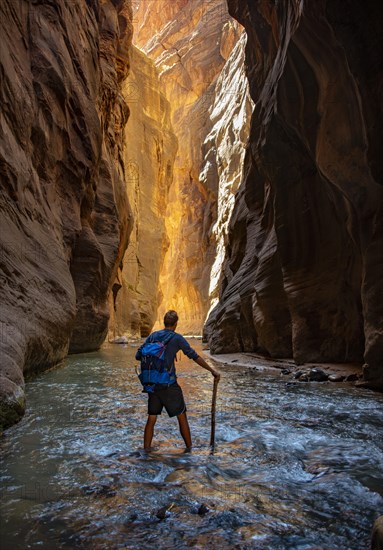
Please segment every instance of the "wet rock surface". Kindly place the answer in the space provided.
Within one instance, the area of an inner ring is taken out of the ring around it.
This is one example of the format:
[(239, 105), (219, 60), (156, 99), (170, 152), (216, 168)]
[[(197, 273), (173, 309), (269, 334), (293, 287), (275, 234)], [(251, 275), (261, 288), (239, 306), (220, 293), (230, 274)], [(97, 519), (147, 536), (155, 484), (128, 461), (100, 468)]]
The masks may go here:
[(205, 348), (205, 353), (215, 362), (225, 368), (233, 365), (257, 371), (261, 374), (271, 373), (285, 377), (288, 386), (305, 382), (344, 382), (345, 385), (363, 386), (363, 371), (361, 363), (325, 363), (296, 365), (293, 360), (285, 359), (266, 358), (259, 354), (251, 353), (213, 354)]
[(0, 233), (1, 273), (0, 298), (1, 303), (0, 378), (1, 424), (7, 427), (23, 413), (23, 371), (29, 373), (48, 368), (60, 362), (69, 352), (97, 349), (105, 339), (109, 315), (107, 299), (118, 267), (126, 247), (130, 228), (130, 211), (124, 184), (124, 165), (121, 157), (123, 130), (129, 111), (120, 87), (129, 69), (128, 51), (132, 35), (131, 12), (128, 2), (107, 0), (90, 2), (25, 2), (11, 0), (0, 2), (1, 43), (0, 58), (1, 78), (0, 161), (1, 185), (0, 203), (1, 219)]
[(244, 163), (244, 179), (238, 191), (228, 233), (228, 242), (218, 305), (209, 317), (205, 330), (212, 353), (255, 351), (275, 357), (293, 357), (296, 363), (365, 361), (364, 380), (369, 387), (383, 388), (383, 301), (378, 298), (383, 292), (382, 254), (383, 246), (383, 163), (378, 144), (382, 142), (382, 118), (379, 110), (382, 73), (375, 68), (380, 64), (382, 12), (377, 3), (370, 1), (363, 8), (358, 1), (302, 3), (297, 2), (277, 3), (229, 0), (229, 11), (247, 30), (246, 62), (251, 94), (256, 106), (252, 120), (250, 140)]
[(328, 378), (329, 381), (334, 382), (342, 382), (344, 380), (344, 376), (339, 374), (330, 374)]

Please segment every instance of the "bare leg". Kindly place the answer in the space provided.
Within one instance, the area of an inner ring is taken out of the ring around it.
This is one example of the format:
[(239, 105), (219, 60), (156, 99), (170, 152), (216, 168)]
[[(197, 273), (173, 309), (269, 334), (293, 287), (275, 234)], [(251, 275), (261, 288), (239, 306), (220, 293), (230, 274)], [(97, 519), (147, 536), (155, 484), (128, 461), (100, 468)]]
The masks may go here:
[(192, 445), (190, 430), (187, 417), (186, 412), (184, 412), (177, 416), (180, 432), (187, 448), (189, 449), (193, 446)]
[(148, 417), (144, 432), (144, 449), (148, 450), (149, 449), (150, 449), (153, 436), (154, 432), (154, 426), (156, 422), (157, 418), (157, 415), (148, 415)]

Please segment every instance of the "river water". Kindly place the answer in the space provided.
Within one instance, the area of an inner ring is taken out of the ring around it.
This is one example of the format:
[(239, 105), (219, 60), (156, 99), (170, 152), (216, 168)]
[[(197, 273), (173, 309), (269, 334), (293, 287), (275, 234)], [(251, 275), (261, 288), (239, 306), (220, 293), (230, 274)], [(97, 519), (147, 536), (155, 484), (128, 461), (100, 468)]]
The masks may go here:
[[(184, 453), (176, 419), (169, 419), (165, 412), (156, 422), (153, 453), (142, 452), (142, 434), (145, 422), (147, 396), (143, 394), (134, 370), (135, 347), (106, 345), (101, 351), (68, 357), (63, 367), (43, 374), (27, 384), (28, 411), (21, 422), (7, 431), (0, 442), (2, 491), (1, 496), (1, 549), (45, 548), (136, 549), (194, 548), (283, 549), (368, 549), (373, 520), (383, 512), (383, 395), (344, 385), (325, 383), (288, 384), (282, 375), (268, 376), (233, 365), (221, 368), (217, 407), (216, 449), (213, 455), (209, 449), (212, 376), (186, 357), (177, 363), (180, 384), (184, 390), (194, 447), (192, 453)], [(191, 340), (191, 345), (200, 351), (201, 341)]]

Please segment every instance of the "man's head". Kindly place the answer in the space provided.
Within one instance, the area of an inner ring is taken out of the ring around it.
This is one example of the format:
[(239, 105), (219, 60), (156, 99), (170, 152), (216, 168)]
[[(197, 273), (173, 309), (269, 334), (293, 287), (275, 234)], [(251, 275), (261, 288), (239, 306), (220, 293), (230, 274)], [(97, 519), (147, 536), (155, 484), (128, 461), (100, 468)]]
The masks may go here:
[(164, 324), (165, 328), (175, 328), (177, 324), (178, 320), (178, 316), (176, 311), (172, 310), (170, 310), (165, 314), (164, 319)]

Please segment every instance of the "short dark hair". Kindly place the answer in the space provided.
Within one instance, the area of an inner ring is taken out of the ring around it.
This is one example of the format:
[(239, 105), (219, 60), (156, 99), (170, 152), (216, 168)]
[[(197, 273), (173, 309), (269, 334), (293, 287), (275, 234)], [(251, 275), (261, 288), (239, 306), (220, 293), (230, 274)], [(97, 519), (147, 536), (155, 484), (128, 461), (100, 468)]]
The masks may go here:
[(178, 321), (178, 316), (177, 312), (173, 310), (170, 310), (165, 314), (164, 319), (164, 326), (167, 327), (165, 328), (174, 326)]

